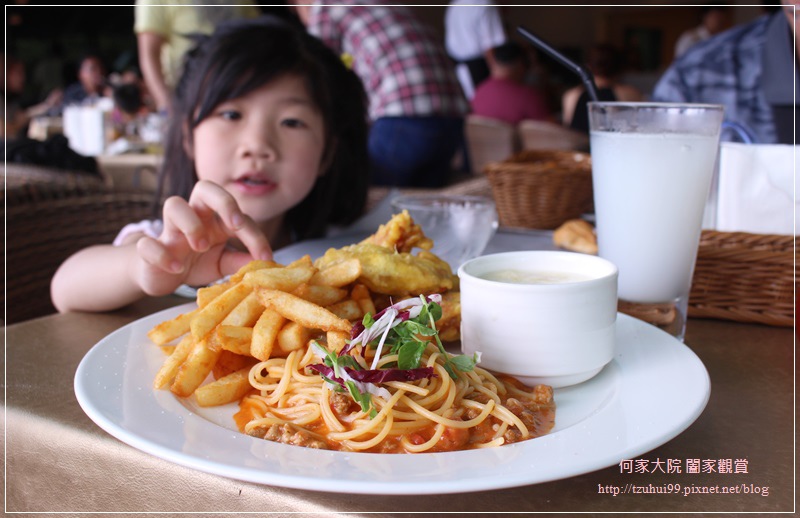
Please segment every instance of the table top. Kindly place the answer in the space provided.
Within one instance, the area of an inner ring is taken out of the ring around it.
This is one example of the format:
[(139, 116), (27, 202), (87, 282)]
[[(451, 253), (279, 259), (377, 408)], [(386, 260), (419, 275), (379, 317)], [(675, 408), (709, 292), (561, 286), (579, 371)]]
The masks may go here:
[(100, 170), (110, 177), (114, 188), (119, 189), (134, 188), (156, 191), (158, 172), (164, 157), (160, 154), (138, 152), (113, 155), (100, 155), (96, 157)]
[[(104, 432), (83, 413), (73, 393), (73, 379), (79, 362), (94, 344), (115, 330), (137, 319), (188, 300), (172, 296), (144, 300), (118, 311), (99, 314), (72, 313), (48, 316), (5, 328), (6, 416), (6, 510), (10, 512), (248, 512), (306, 512), (332, 516), (338, 513), (463, 512), (764, 512), (794, 511), (795, 499), (794, 447), (795, 373), (794, 336), (792, 329), (714, 320), (689, 319), (685, 342), (703, 362), (711, 378), (711, 397), (703, 413), (687, 430), (665, 444), (632, 460), (635, 466), (612, 467), (558, 481), (508, 489), (458, 494), (421, 496), (372, 496), (328, 493), (266, 486), (224, 478), (180, 466), (134, 449)], [(699, 458), (703, 466), (699, 473), (662, 472), (654, 467), (671, 459), (683, 464)], [(488, 249), (506, 249), (522, 239), (500, 232)], [(707, 472), (705, 466), (723, 466), (727, 460), (735, 467), (735, 472)], [(547, 247), (547, 234), (532, 234), (527, 239)], [(299, 250), (286, 250), (286, 258)]]

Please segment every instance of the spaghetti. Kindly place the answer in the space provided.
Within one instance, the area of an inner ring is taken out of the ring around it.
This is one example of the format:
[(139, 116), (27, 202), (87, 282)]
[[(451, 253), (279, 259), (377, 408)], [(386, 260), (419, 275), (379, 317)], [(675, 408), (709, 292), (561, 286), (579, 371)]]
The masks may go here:
[(286, 358), (270, 358), (251, 367), (249, 379), (253, 392), (242, 399), (235, 418), (240, 430), (252, 436), (301, 446), (359, 452), (404, 453), (438, 452), (498, 446), (541, 436), (553, 427), (555, 410), (551, 387), (542, 385), (531, 388), (508, 376), (497, 376), (475, 365), (479, 359), (453, 355), (445, 351), (438, 338), (434, 322), (440, 299), (419, 297), (396, 304), (365, 320), (365, 327), (357, 326), (348, 345), (336, 352), (327, 350), (321, 341), (311, 342), (307, 348), (291, 352)]

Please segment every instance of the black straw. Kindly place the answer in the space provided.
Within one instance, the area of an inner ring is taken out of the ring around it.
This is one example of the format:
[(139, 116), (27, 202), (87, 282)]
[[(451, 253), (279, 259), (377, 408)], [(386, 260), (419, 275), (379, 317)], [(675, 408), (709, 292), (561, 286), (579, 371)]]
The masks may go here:
[(596, 102), (599, 101), (596, 87), (591, 72), (573, 61), (558, 51), (523, 27), (518, 25), (517, 31), (539, 49), (543, 51), (579, 76), (585, 87), (591, 100)]

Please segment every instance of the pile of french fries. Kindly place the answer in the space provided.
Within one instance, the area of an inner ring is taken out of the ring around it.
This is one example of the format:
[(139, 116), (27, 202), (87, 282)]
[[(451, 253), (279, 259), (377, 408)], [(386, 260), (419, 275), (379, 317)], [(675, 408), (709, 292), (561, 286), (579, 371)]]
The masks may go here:
[[(308, 255), (286, 266), (269, 261), (253, 261), (224, 282), (199, 289), (197, 297), (197, 309), (156, 325), (147, 336), (169, 354), (153, 381), (156, 389), (168, 388), (177, 396), (185, 398), (194, 395), (199, 406), (216, 406), (238, 401), (250, 390), (249, 371), (256, 363), (275, 357), (286, 357), (292, 351), (305, 348), (310, 340), (325, 338), (329, 350), (340, 350), (349, 338), (352, 322), (361, 320), (366, 313), (375, 314), (376, 308), (372, 293), (357, 281), (361, 273), (361, 263), (356, 259), (341, 262), (324, 269), (316, 268)], [(214, 380), (204, 384), (210, 374)]]

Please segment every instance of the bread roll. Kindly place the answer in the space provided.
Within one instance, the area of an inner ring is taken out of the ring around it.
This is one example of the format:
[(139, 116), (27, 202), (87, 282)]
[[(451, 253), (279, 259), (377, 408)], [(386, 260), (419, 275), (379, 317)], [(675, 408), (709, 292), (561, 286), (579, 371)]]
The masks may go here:
[(597, 254), (597, 241), (593, 226), (585, 220), (579, 219), (575, 219), (567, 221), (557, 228), (554, 232), (553, 238), (556, 245), (567, 250), (589, 254)]

